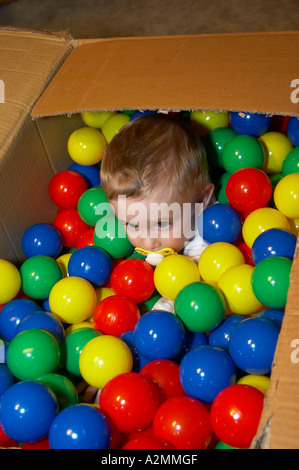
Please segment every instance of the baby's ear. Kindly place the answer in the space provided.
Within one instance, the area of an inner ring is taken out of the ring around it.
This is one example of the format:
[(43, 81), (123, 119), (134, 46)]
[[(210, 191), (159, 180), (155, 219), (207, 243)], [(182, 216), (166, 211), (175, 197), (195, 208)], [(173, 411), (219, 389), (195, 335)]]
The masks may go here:
[(211, 203), (215, 203), (216, 201), (216, 199), (214, 193), (215, 188), (214, 184), (210, 183), (205, 187), (201, 195), (201, 201), (199, 201), (203, 203), (203, 209), (206, 209)]

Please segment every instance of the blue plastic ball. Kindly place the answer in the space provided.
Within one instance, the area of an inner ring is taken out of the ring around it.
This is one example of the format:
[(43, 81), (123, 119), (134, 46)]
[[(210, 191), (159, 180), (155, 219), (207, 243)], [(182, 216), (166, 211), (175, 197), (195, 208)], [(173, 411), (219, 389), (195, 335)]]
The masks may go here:
[(126, 343), (130, 350), (132, 355), (133, 361), (132, 372), (139, 372), (147, 363), (151, 361), (151, 359), (149, 359), (142, 355), (137, 349), (135, 343), (134, 334), (134, 330), (130, 330), (120, 335), (120, 339)]
[(284, 257), (292, 260), (294, 256), (295, 252), (296, 244), (296, 236), (292, 233), (283, 229), (273, 228), (265, 231), (260, 234), (255, 240), (252, 246), (252, 259), (255, 265), (264, 259), (275, 256)]
[(87, 280), (95, 287), (99, 287), (106, 283), (111, 273), (111, 260), (109, 255), (102, 249), (96, 246), (87, 246), (78, 249), (72, 253), (68, 263), (68, 270), (69, 276), (75, 276), (83, 278)]
[(154, 110), (141, 110), (143, 111), (136, 110), (130, 117), (130, 121), (131, 121), (139, 117), (149, 115), (158, 113)]
[(2, 398), (0, 412), (0, 421), (4, 431), (10, 438), (16, 441), (25, 443), (38, 441), (46, 437), (48, 433), (53, 420), (58, 412), (58, 402), (56, 397), (52, 391), (47, 387), (40, 383), (29, 381), (20, 381), (7, 389)]
[(272, 323), (258, 318), (246, 318), (236, 326), (232, 333), (229, 346), (229, 352), (236, 366), (248, 374), (255, 374), (262, 375), (269, 374), (271, 371), (272, 363), (277, 342), (279, 331), (277, 327)]
[(0, 363), (0, 399), (9, 387), (13, 385), (15, 383), (15, 379), (13, 375), (5, 363)]
[(296, 116), (292, 116), (289, 120), (287, 126), (287, 135), (292, 144), (296, 147), (298, 147), (299, 145), (299, 120)]
[(236, 368), (229, 354), (222, 349), (208, 345), (200, 346), (187, 353), (182, 360), (180, 365), (179, 372), (181, 384), (187, 395), (197, 399), (211, 404), (220, 391), (229, 386), (234, 384), (236, 380)]
[(236, 314), (232, 314), (227, 317), (217, 328), (213, 330), (209, 333), (208, 342), (211, 346), (221, 348), (228, 351), (231, 334), (234, 329), (244, 318), (244, 316)]
[(62, 244), (61, 237), (57, 229), (49, 224), (43, 223), (38, 223), (29, 227), (24, 233), (21, 240), (21, 244), (23, 252), (27, 258), (39, 255), (48, 256), (52, 258), (56, 258), (60, 252), (62, 248)]
[(111, 434), (110, 426), (106, 417), (99, 409), (88, 404), (76, 404), (68, 407), (61, 411), (52, 422), (49, 432), (49, 445), (51, 449), (109, 449)]
[(280, 330), (282, 323), (284, 315), (284, 310), (274, 309), (267, 309), (255, 315), (255, 318), (265, 319), (270, 321)]
[(147, 358), (152, 360), (157, 359), (166, 359), (175, 360), (184, 346), (186, 337), (185, 328), (181, 320), (175, 315), (167, 311), (157, 310), (152, 310), (141, 317), (135, 327), (134, 332), (134, 339), (137, 351)]
[(242, 224), (240, 216), (236, 210), (229, 205), (223, 204), (215, 204), (206, 208), (201, 214), (198, 220), (198, 232), (207, 243), (223, 242), (234, 243), (240, 235), (242, 230)]
[(31, 313), (22, 319), (17, 327), (16, 334), (29, 329), (42, 329), (47, 331), (53, 335), (60, 344), (64, 338), (64, 329), (63, 325), (59, 319), (55, 316), (49, 312), (41, 311), (37, 311), (32, 313)]
[(40, 311), (40, 306), (34, 301), (30, 299), (22, 298), (20, 299), (14, 299), (10, 301), (4, 305), (0, 312), (0, 334), (3, 339), (10, 342), (16, 334), (17, 327), (22, 319), (29, 314), (36, 311)]
[(88, 187), (88, 189), (94, 187), (101, 187), (100, 172), (98, 165), (84, 165), (74, 162), (76, 163), (71, 164), (68, 169), (70, 171), (74, 171), (82, 175), (85, 179), (87, 183)]
[(266, 132), (269, 128), (271, 123), (271, 117), (261, 113), (248, 113), (230, 112), (230, 123), (232, 128), (236, 133), (254, 136), (260, 136)]

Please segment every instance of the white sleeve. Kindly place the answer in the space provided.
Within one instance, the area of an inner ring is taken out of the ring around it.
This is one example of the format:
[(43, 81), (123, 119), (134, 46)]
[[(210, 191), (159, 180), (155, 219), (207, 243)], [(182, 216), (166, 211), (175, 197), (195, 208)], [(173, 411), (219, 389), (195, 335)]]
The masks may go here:
[(189, 242), (185, 246), (183, 254), (187, 257), (192, 259), (193, 261), (198, 262), (199, 259), (201, 255), (204, 250), (209, 244), (203, 240), (204, 239), (200, 236), (198, 231), (196, 231), (196, 233), (193, 239)]
[(171, 300), (164, 297), (161, 297), (154, 305), (151, 310), (157, 310), (170, 311), (168, 312), (174, 313), (174, 301)]

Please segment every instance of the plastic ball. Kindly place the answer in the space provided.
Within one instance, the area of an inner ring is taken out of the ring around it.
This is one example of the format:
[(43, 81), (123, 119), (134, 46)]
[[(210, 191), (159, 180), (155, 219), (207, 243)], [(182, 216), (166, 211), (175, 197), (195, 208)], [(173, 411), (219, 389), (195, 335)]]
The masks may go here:
[(278, 256), (288, 258), (292, 260), (294, 256), (295, 252), (296, 244), (296, 236), (289, 231), (282, 229), (273, 228), (265, 231), (260, 234), (255, 240), (252, 246), (252, 258), (256, 266), (260, 261), (266, 258), (274, 256)]
[(245, 315), (255, 313), (262, 308), (262, 303), (257, 297), (253, 289), (251, 280), (254, 271), (254, 267), (250, 265), (244, 264), (229, 268), (219, 279), (218, 286), (225, 298), (231, 312), (236, 314)]
[(55, 418), (50, 426), (49, 435), (49, 443), (51, 449), (108, 449), (110, 444), (111, 430), (107, 417), (98, 409), (88, 404), (75, 404), (61, 411)]
[(16, 441), (7, 436), (2, 427), (1, 422), (0, 424), (0, 444), (1, 448), (17, 448), (19, 447), (19, 443)]
[(264, 398), (264, 394), (255, 388), (248, 385), (234, 384), (221, 391), (215, 399), (212, 405), (210, 414), (213, 431), (221, 441), (233, 447), (240, 448), (249, 448), (252, 441), (256, 433), (263, 409), (263, 404)]
[(236, 367), (228, 352), (210, 345), (200, 346), (187, 353), (182, 360), (180, 366), (180, 381), (187, 395), (197, 399), (208, 403), (212, 403), (219, 392), (228, 386), (234, 384), (236, 380)]
[(76, 208), (80, 197), (88, 188), (87, 182), (83, 176), (76, 172), (69, 170), (64, 170), (55, 174), (51, 179), (48, 188), (48, 192), (51, 200), (56, 206), (64, 208)]
[(236, 136), (236, 132), (232, 129), (227, 127), (222, 127), (211, 130), (205, 139), (204, 144), (207, 151), (207, 157), (209, 162), (211, 166), (223, 168), (222, 153), (224, 146), (232, 137)]
[(237, 367), (248, 374), (258, 374), (262, 375), (271, 373), (272, 363), (277, 342), (279, 331), (272, 323), (258, 318), (246, 318), (236, 326), (232, 333), (229, 346), (229, 353)]
[(103, 134), (99, 130), (92, 128), (88, 127), (84, 127), (76, 130), (71, 134), (68, 140), (67, 144), (67, 148), (69, 155), (74, 162), (85, 165), (93, 165), (100, 162), (102, 158), (104, 152), (106, 148), (107, 143)]
[(140, 317), (139, 309), (135, 301), (129, 297), (121, 295), (114, 295), (108, 297), (96, 305), (93, 316), (93, 321), (97, 330), (105, 334), (115, 336), (119, 336), (127, 331), (134, 329)]
[(284, 316), (284, 310), (278, 309), (270, 309), (270, 308), (260, 312), (255, 315), (255, 318), (265, 319), (270, 321), (280, 330)]
[(115, 112), (117, 111), (91, 111), (89, 112), (83, 112), (81, 113), (81, 117), (83, 121), (87, 126), (98, 129), (101, 129), (105, 121), (111, 116), (117, 113)]
[[(90, 226), (95, 227), (97, 221), (101, 219), (101, 217), (105, 216), (105, 211), (109, 211), (109, 214), (114, 215), (113, 209), (108, 202), (106, 195), (103, 189), (99, 187), (95, 187), (89, 189), (83, 193), (79, 199), (78, 204), (78, 211), (80, 216), (84, 222)], [(103, 209), (103, 213), (101, 213), (101, 209)]]
[(85, 279), (75, 276), (71, 276), (62, 279), (56, 283), (50, 291), (49, 300), (50, 309), (62, 322), (69, 323), (78, 323), (85, 320), (91, 316), (95, 308), (97, 299), (95, 290), (91, 283)]
[(160, 439), (156, 438), (152, 436), (138, 436), (136, 437), (131, 439), (125, 443), (122, 447), (122, 449), (158, 449), (165, 450), (165, 448), (170, 449), (174, 448), (173, 446)]
[(199, 134), (202, 137), (206, 136), (211, 130), (221, 127), (228, 127), (229, 123), (229, 112), (220, 112), (201, 110), (195, 110), (190, 113), (190, 123)]
[(237, 382), (237, 384), (240, 384), (249, 385), (257, 389), (265, 395), (267, 393), (270, 383), (270, 378), (265, 375), (249, 374), (240, 378)]
[(262, 170), (269, 174), (279, 173), (282, 171), (282, 167), (284, 159), (291, 150), (292, 150), (293, 146), (288, 137), (284, 133), (273, 131), (269, 131), (262, 135), (258, 139), (261, 144), (263, 148), (264, 154), (264, 164)]
[(131, 372), (133, 361), (131, 352), (127, 344), (119, 338), (109, 335), (102, 335), (91, 340), (83, 347), (79, 361), (79, 369), (84, 380), (90, 385), (100, 389), (114, 377), (122, 373)]
[(81, 377), (81, 373), (79, 367), (79, 362), (80, 356), (84, 346), (91, 340), (101, 335), (101, 333), (92, 328), (79, 328), (76, 330), (72, 331), (68, 334), (66, 336), (61, 346), (61, 362), (68, 373), (76, 376)]
[(18, 293), (21, 287), (21, 276), (19, 271), (16, 266), (12, 263), (3, 259), (0, 259), (0, 305), (8, 302), (14, 299)]
[(198, 229), (204, 240), (209, 243), (222, 242), (234, 243), (238, 238), (242, 231), (242, 224), (240, 216), (234, 208), (225, 204), (215, 204), (208, 207), (203, 211), (198, 220)]
[(114, 136), (123, 126), (129, 122), (130, 118), (131, 117), (123, 113), (117, 113), (112, 115), (104, 122), (104, 123), (102, 127), (102, 133), (104, 136), (108, 144), (109, 144)]
[(20, 442), (32, 442), (40, 440), (47, 436), (51, 425), (58, 411), (58, 403), (56, 397), (50, 389), (42, 384), (31, 381), (22, 381), (13, 385), (7, 390), (2, 398), (0, 413), (0, 420), (4, 431), (10, 438)]
[(186, 394), (181, 384), (179, 374), (179, 364), (173, 361), (166, 359), (157, 359), (152, 361), (151, 361), (141, 368), (140, 374), (150, 379), (157, 385), (157, 389), (159, 393), (160, 403), (174, 396), (182, 396)]
[(189, 284), (200, 280), (200, 274), (197, 265), (190, 259), (183, 255), (175, 254), (166, 257), (159, 263), (154, 272), (154, 281), (156, 290), (163, 296), (171, 300), (174, 300), (181, 289)]
[(16, 334), (29, 329), (42, 329), (51, 333), (57, 340), (60, 344), (64, 338), (64, 328), (62, 324), (58, 318), (49, 312), (43, 311), (35, 311), (27, 315), (22, 319), (18, 325), (16, 330)]
[(115, 259), (124, 258), (130, 255), (134, 249), (133, 245), (132, 245), (127, 236), (125, 228), (117, 219), (115, 216), (110, 216), (107, 221), (105, 216), (97, 222), (95, 229), (94, 237), (94, 241), (95, 245), (105, 250), (111, 257)]
[(299, 146), (294, 148), (288, 153), (283, 162), (282, 169), (282, 175), (285, 176), (292, 173), (298, 173), (299, 171)]
[(296, 147), (298, 147), (299, 145), (299, 121), (298, 117), (294, 116), (291, 116), (289, 120), (287, 126), (287, 135), (292, 144)]
[(276, 209), (268, 207), (263, 207), (252, 212), (248, 215), (244, 221), (242, 228), (242, 235), (244, 240), (248, 247), (252, 248), (254, 242), (257, 237), (263, 232), (269, 229), (276, 228), (287, 230), (290, 231), (290, 225), (286, 216)]
[(233, 173), (228, 180), (226, 186), (226, 194), (229, 202), (238, 212), (251, 212), (262, 207), (265, 207), (270, 201), (272, 194), (272, 185), (268, 175), (258, 168), (243, 168)]
[(59, 232), (61, 237), (62, 245), (67, 248), (71, 248), (76, 247), (79, 238), (90, 226), (83, 221), (79, 214), (78, 209), (72, 208), (74, 209), (64, 209), (60, 210), (54, 219), (52, 224)]
[(0, 334), (2, 338), (6, 341), (10, 342), (16, 334), (18, 326), (22, 319), (31, 313), (40, 310), (40, 307), (38, 303), (30, 299), (21, 298), (19, 299), (14, 299), (10, 301), (4, 305), (0, 312)]
[(109, 255), (105, 251), (98, 247), (94, 246), (88, 246), (76, 250), (71, 256), (68, 263), (68, 270), (69, 276), (74, 276), (83, 278), (90, 282), (95, 288), (104, 285), (109, 278), (111, 273), (111, 261)]
[(101, 187), (100, 172), (99, 166), (98, 164), (92, 165), (84, 165), (77, 163), (73, 162), (68, 168), (69, 171), (73, 171), (78, 173), (83, 176), (87, 184), (87, 188), (89, 189), (93, 187)]
[(244, 316), (237, 314), (231, 314), (216, 328), (209, 333), (208, 340), (209, 345), (228, 351), (229, 350), (229, 346), (231, 335), (234, 329), (244, 318)]
[(111, 418), (121, 432), (127, 433), (140, 431), (150, 426), (159, 404), (159, 400), (158, 393), (154, 384), (151, 380), (144, 376), (135, 372), (128, 372), (113, 378), (105, 385), (101, 392), (99, 404), (101, 409)]
[(179, 317), (170, 312), (159, 310), (152, 310), (141, 317), (134, 330), (134, 339), (136, 347), (139, 352), (150, 360), (161, 359), (168, 359), (173, 360), (181, 351), (184, 345), (186, 336), (184, 326)]
[(222, 274), (228, 269), (233, 266), (246, 263), (244, 257), (241, 251), (235, 245), (225, 242), (216, 242), (206, 247), (199, 259), (198, 265), (200, 276), (206, 282), (210, 284), (217, 285), (218, 282)]
[(70, 252), (71, 253), (66, 253), (62, 255), (55, 259), (57, 263), (61, 269), (63, 278), (68, 276), (68, 263), (72, 253)]
[(77, 249), (82, 248), (88, 246), (95, 246), (94, 241), (94, 235), (95, 229), (93, 226), (82, 233), (79, 237), (77, 241), (76, 247)]
[(195, 398), (184, 396), (180, 397), (173, 397), (164, 402), (158, 409), (155, 414), (153, 422), (153, 431), (154, 435), (169, 442), (178, 449), (206, 449), (211, 441), (213, 432), (211, 426), (209, 413), (205, 405)]
[(271, 117), (261, 113), (250, 113), (230, 112), (230, 123), (232, 128), (236, 133), (240, 134), (244, 134), (254, 136), (259, 136), (267, 132), (271, 124)]
[(150, 359), (144, 357), (137, 349), (135, 344), (134, 335), (134, 330), (130, 330), (123, 333), (121, 334), (119, 338), (128, 346), (132, 355), (133, 363), (131, 371), (134, 372), (139, 372), (146, 364), (150, 362)]
[(277, 209), (282, 213), (288, 218), (293, 219), (299, 218), (299, 173), (293, 173), (283, 177), (277, 184), (274, 191), (274, 201)]
[(54, 259), (46, 256), (37, 255), (26, 260), (21, 266), (20, 271), (22, 282), (22, 289), (25, 294), (34, 299), (47, 299), (52, 288), (58, 281), (62, 279), (62, 272), (59, 266)]
[(135, 259), (128, 259), (121, 262), (113, 269), (111, 276), (111, 287), (116, 293), (130, 297), (136, 302), (139, 303), (146, 301), (153, 293), (155, 289), (154, 278), (154, 270), (152, 266), (145, 261), (139, 259)]
[(157, 112), (156, 110), (152, 110), (146, 109), (148, 110), (137, 110), (132, 113), (130, 117), (130, 121), (135, 119), (139, 117), (141, 117), (147, 115), (156, 114)]
[(229, 202), (227, 198), (226, 191), (226, 186), (231, 174), (227, 172), (224, 172), (215, 182), (215, 194), (216, 198), (219, 203), (229, 205)]
[(46, 373), (55, 371), (59, 364), (60, 358), (60, 350), (59, 345), (55, 337), (48, 332), (43, 330), (33, 329), (22, 331), (11, 340), (8, 346), (6, 354), (6, 362), (9, 369), (16, 378), (20, 380), (32, 380), (41, 375)]
[(27, 258), (38, 255), (42, 255), (51, 257), (56, 258), (59, 254), (62, 248), (62, 244), (60, 236), (58, 230), (49, 224), (43, 223), (38, 223), (29, 227), (24, 233), (22, 237), (21, 244), (23, 252)]
[(226, 307), (224, 297), (218, 288), (204, 282), (199, 281), (185, 286), (178, 294), (175, 300), (174, 307), (175, 313), (182, 321), (188, 330), (201, 333), (210, 331), (218, 326), (224, 318)]
[(264, 156), (263, 149), (258, 139), (252, 136), (248, 135), (237, 135), (226, 143), (223, 149), (222, 156), (223, 166), (225, 170), (231, 174), (238, 170), (242, 168), (251, 167), (261, 169), (264, 163)]
[(58, 401), (59, 411), (63, 410), (67, 407), (78, 403), (78, 396), (76, 388), (72, 381), (68, 378), (63, 375), (56, 373), (47, 373), (35, 378), (35, 381), (44, 385), (48, 387), (55, 395)]
[(292, 260), (282, 257), (275, 257), (277, 256), (267, 258), (259, 262), (255, 267), (252, 274), (252, 288), (255, 295), (263, 305), (270, 308), (279, 309), (285, 308), (287, 300), (287, 296), (290, 282), (290, 274), (292, 266)]
[[(15, 379), (13, 375), (5, 363), (0, 363), (0, 399), (8, 388), (15, 383)], [(1, 446), (1, 441), (0, 444)]]

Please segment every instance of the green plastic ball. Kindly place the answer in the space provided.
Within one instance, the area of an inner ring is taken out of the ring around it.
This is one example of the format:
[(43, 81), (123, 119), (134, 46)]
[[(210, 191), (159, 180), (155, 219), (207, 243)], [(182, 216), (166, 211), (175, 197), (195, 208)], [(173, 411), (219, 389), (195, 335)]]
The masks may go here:
[(78, 396), (76, 388), (72, 381), (68, 378), (63, 375), (55, 373), (46, 373), (36, 378), (35, 381), (43, 384), (53, 391), (56, 397), (58, 402), (59, 407), (59, 411), (61, 411), (65, 408), (71, 405), (74, 405), (78, 403)]
[(290, 273), (292, 265), (292, 260), (282, 257), (269, 257), (259, 262), (254, 268), (251, 279), (253, 292), (257, 298), (264, 306), (275, 309), (282, 309), (286, 307), (287, 295), (289, 287), (290, 277)]
[(54, 372), (58, 367), (60, 360), (60, 349), (57, 340), (48, 332), (44, 330), (34, 329), (30, 329), (17, 334), (11, 341), (8, 346), (6, 356), (6, 362), (9, 369), (14, 376), (20, 380), (34, 380), (35, 378), (47, 373)]
[(283, 176), (285, 176), (292, 173), (296, 173), (299, 172), (299, 147), (295, 147), (289, 152), (283, 161), (282, 168), (282, 172)]
[(208, 135), (204, 141), (204, 143), (207, 153), (207, 158), (210, 165), (218, 167), (223, 167), (222, 155), (223, 149), (226, 143), (230, 141), (231, 139), (237, 135), (233, 129), (226, 127), (221, 127), (212, 130)]
[(63, 277), (62, 271), (55, 259), (45, 256), (38, 255), (27, 259), (21, 266), (20, 271), (22, 284), (21, 286), (24, 293), (34, 299), (47, 299), (53, 286)]
[(231, 174), (240, 169), (247, 167), (251, 167), (261, 169), (263, 165), (264, 161), (264, 155), (263, 148), (258, 139), (252, 136), (246, 135), (236, 135), (225, 144), (222, 152), (222, 156), (223, 166), (226, 171)]
[(204, 333), (211, 331), (219, 325), (224, 319), (226, 305), (225, 300), (221, 292), (218, 288), (203, 282), (199, 281), (187, 285), (177, 294), (174, 305), (175, 312), (189, 330), (193, 332)]
[[(98, 187), (94, 187), (89, 189), (83, 193), (79, 199), (78, 204), (78, 211), (81, 218), (84, 222), (92, 227), (95, 227), (96, 223), (102, 217), (106, 215), (109, 210), (109, 214), (114, 215), (113, 210), (108, 201), (105, 193), (103, 189)], [(103, 204), (103, 207), (98, 205)]]
[(130, 255), (134, 249), (133, 245), (132, 245), (127, 236), (125, 228), (117, 219), (115, 216), (113, 217), (106, 217), (98, 221), (95, 228), (94, 239), (95, 245), (105, 250), (111, 257), (115, 259), (124, 258)]

